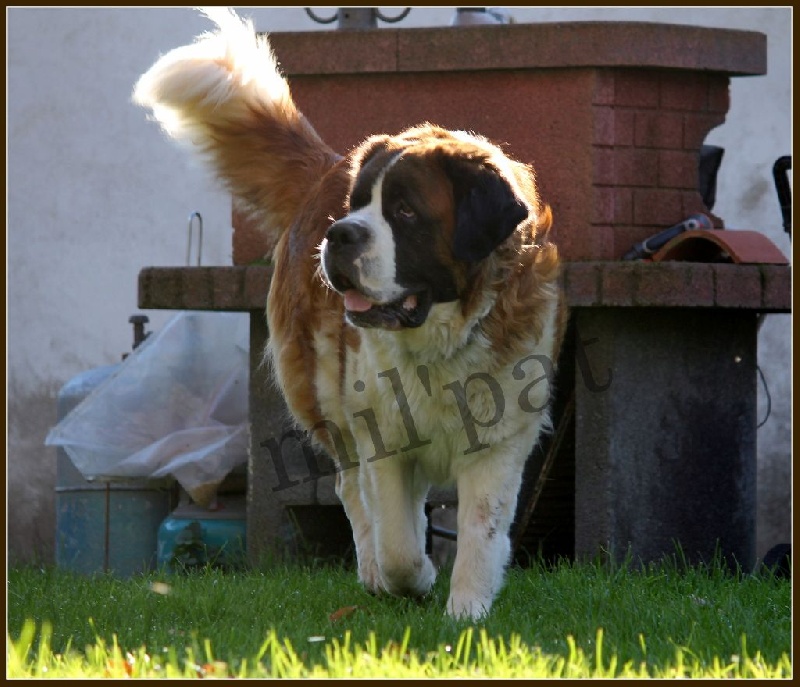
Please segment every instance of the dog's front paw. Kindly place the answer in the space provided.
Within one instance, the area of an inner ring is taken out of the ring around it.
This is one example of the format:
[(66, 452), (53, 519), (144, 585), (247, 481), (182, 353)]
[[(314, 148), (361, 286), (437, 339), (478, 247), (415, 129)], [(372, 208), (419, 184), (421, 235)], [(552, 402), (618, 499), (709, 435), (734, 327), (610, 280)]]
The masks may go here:
[(436, 569), (428, 556), (423, 556), (411, 561), (397, 559), (384, 562), (380, 569), (383, 589), (396, 596), (404, 596), (421, 597), (429, 592), (436, 579)]
[(359, 561), (358, 568), (358, 579), (370, 593), (377, 595), (384, 591), (381, 579), (379, 568), (377, 563), (374, 558), (367, 561)]
[(455, 592), (452, 592), (448, 600), (446, 610), (447, 614), (455, 619), (468, 619), (476, 621), (487, 615), (492, 605), (492, 599)]

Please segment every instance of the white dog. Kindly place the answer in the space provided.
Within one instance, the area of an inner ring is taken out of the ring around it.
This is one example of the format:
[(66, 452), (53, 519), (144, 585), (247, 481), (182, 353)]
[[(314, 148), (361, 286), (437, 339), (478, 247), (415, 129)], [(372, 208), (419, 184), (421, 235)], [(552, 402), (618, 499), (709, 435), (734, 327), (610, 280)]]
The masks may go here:
[(164, 56), (137, 82), (134, 101), (151, 108), (170, 136), (193, 143), (231, 192), (244, 201), (265, 232), (275, 236), (274, 269), (267, 306), (270, 335), (269, 350), (278, 383), (295, 418), (338, 463), (337, 489), (353, 528), (360, 579), (371, 591), (423, 596), (435, 581), (435, 569), (425, 552), (425, 499), (431, 484), (456, 483), (458, 492), (458, 543), (447, 610), (451, 615), (477, 618), (488, 611), (501, 585), (510, 554), (508, 531), (513, 519), (524, 464), (547, 421), (550, 376), (566, 319), (557, 283), (557, 248), (547, 240), (551, 212), (539, 200), (532, 171), (481, 137), (424, 124), (395, 135), (374, 135), (343, 158), (327, 146), (295, 106), (266, 39), (228, 10), (209, 10), (218, 30)]

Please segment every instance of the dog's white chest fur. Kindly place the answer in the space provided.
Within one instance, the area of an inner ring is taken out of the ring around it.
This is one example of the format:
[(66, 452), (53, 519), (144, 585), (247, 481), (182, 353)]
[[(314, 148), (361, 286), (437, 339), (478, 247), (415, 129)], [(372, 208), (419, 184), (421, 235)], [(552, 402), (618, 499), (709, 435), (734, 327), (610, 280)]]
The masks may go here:
[[(526, 427), (547, 420), (546, 409), (551, 389), (550, 370), (535, 357), (537, 353), (549, 362), (550, 339), (540, 345), (531, 342), (532, 359), (515, 360), (500, 366), (477, 327), (467, 341), (458, 342), (446, 358), (437, 352), (450, 348), (443, 341), (448, 338), (447, 325), (440, 325), (446, 331), (432, 332), (436, 324), (411, 335), (433, 337), (436, 346), (409, 351), (397, 345), (397, 337), (378, 332), (363, 337), (361, 349), (348, 366), (343, 391), (343, 407), (350, 431), (356, 440), (360, 460), (369, 462), (398, 457), (416, 460), (432, 483), (441, 484), (456, 480), (461, 466), (492, 454), (492, 447), (502, 444), (508, 437), (527, 433)], [(437, 313), (445, 323), (453, 320), (452, 306), (441, 305)]]

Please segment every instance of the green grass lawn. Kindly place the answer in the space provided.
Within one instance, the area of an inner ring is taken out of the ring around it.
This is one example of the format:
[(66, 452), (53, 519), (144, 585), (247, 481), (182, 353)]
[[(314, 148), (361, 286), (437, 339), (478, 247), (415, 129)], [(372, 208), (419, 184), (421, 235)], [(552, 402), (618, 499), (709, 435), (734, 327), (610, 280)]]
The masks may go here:
[(296, 676), (418, 676), (595, 677), (600, 676), (787, 677), (791, 675), (791, 583), (768, 576), (733, 575), (718, 569), (685, 568), (673, 563), (654, 565), (643, 571), (606, 565), (561, 563), (553, 568), (512, 569), (491, 614), (482, 623), (457, 622), (443, 615), (449, 577), (443, 573), (429, 596), (420, 601), (370, 596), (360, 587), (352, 570), (336, 567), (277, 566), (256, 571), (224, 572), (209, 568), (187, 574), (154, 573), (124, 581), (108, 576), (82, 577), (54, 569), (24, 568), (8, 570), (8, 675), (12, 677), (149, 676)]

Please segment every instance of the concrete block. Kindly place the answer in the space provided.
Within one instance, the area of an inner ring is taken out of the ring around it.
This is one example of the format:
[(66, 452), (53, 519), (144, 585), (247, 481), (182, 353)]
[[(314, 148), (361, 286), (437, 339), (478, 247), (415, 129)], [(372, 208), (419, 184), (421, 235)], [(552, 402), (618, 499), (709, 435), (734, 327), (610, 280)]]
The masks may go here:
[(576, 557), (585, 558), (604, 553), (620, 562), (630, 550), (635, 561), (651, 561), (675, 554), (678, 542), (689, 562), (710, 561), (718, 550), (727, 563), (750, 570), (755, 561), (756, 470), (756, 315), (750, 312), (673, 308), (636, 309), (606, 308), (577, 311), (577, 336), (594, 342), (586, 351), (592, 368), (610, 376), (609, 388), (599, 391), (576, 383), (576, 452), (575, 483), (576, 519)]

